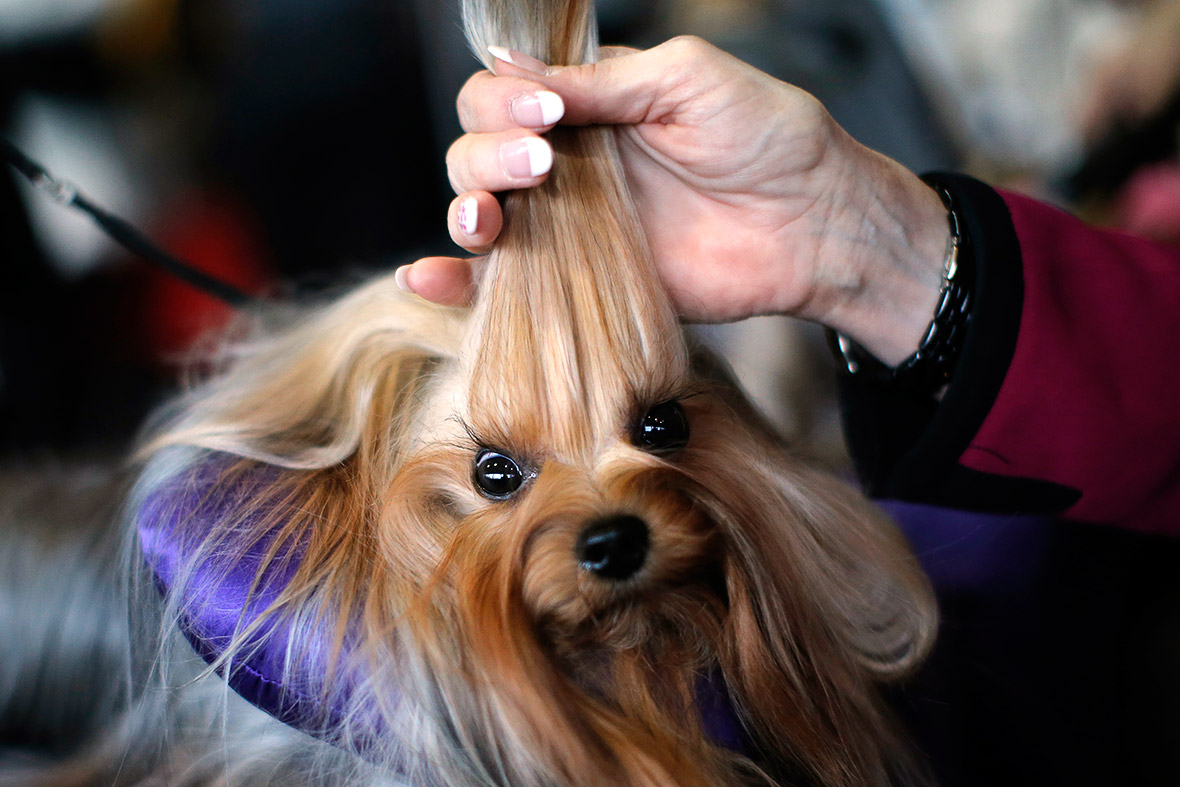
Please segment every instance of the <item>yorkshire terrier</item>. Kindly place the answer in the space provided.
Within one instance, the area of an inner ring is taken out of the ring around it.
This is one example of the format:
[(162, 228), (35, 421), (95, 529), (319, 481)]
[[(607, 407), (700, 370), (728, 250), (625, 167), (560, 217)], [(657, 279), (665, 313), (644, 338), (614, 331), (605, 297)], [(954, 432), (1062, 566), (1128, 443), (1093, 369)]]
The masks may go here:
[[(934, 637), (935, 611), (929, 587), (896, 529), (855, 491), (793, 457), (711, 355), (691, 346), (659, 282), (607, 128), (553, 130), (556, 163), (545, 185), (508, 197), (505, 230), (487, 263), (470, 311), (440, 307), (403, 293), (387, 275), (278, 331), (235, 345), (223, 369), (177, 404), (145, 449), (146, 467), (128, 505), (130, 592), (137, 614), (128, 636), (140, 644), (124, 675), (109, 678), (128, 710), (62, 762), (0, 766), (0, 781), (171, 784), (385, 781), (436, 785), (884, 785), (919, 780), (920, 772), (878, 695), (878, 684), (904, 674), (922, 659)], [(590, 0), (467, 0), (466, 30), (477, 53), (499, 43), (561, 65), (595, 57)]]

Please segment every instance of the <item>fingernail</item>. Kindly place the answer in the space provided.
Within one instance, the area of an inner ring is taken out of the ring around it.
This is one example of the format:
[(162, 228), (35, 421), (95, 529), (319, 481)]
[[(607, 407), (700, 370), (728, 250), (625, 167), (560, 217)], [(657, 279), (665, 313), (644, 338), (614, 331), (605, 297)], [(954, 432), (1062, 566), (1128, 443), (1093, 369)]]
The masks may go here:
[(401, 265), (395, 271), (395, 282), (397, 286), (402, 292), (413, 293), (413, 289), (409, 286), (408, 279), (408, 271), (411, 265)]
[(467, 235), (474, 235), (478, 226), (478, 205), (477, 200), (473, 197), (468, 197), (461, 202), (458, 209), (458, 223), (462, 231)]
[(543, 62), (526, 54), (499, 46), (487, 46), (488, 52), (495, 58), (536, 74), (547, 74), (548, 66)]
[(564, 103), (560, 96), (550, 91), (538, 91), (534, 94), (522, 96), (513, 100), (510, 106), (510, 112), (515, 122), (522, 126), (537, 128), (554, 124), (564, 115)]
[(537, 177), (550, 171), (553, 161), (553, 151), (545, 141), (537, 137), (527, 137), (504, 145), (501, 151), (502, 164), (506, 173), (513, 178)]

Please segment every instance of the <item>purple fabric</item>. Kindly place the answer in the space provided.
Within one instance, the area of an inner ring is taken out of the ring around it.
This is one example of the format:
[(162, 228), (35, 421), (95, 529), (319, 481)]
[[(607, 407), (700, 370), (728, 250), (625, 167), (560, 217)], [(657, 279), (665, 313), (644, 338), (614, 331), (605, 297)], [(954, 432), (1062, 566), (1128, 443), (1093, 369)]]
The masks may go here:
[[(153, 490), (139, 509), (137, 523), (143, 554), (160, 591), (166, 595), (179, 590), (183, 593), (180, 627), (185, 637), (208, 664), (217, 661), (237, 632), (252, 623), (283, 591), (297, 568), (299, 553), (295, 549), (268, 567), (254, 592), (250, 592), (275, 535), (274, 531), (260, 539), (239, 561), (230, 565), (228, 556), (211, 553), (186, 580), (178, 575), (189, 559), (186, 553), (199, 547), (212, 526), (230, 516), (246, 499), (263, 493), (282, 470), (264, 466), (229, 485), (222, 482), (223, 473), (232, 461), (223, 457), (209, 461)], [(282, 617), (272, 617), (255, 632), (240, 651), (247, 655), (221, 672), (233, 690), (246, 700), (285, 723), (317, 737), (332, 737), (358, 679), (346, 679), (327, 707), (316, 692), (307, 690), (326, 669), (326, 647), (310, 647), (296, 651), (305, 655), (295, 671), (295, 685), (281, 682), (291, 635)], [(743, 752), (748, 750), (742, 729), (719, 672), (700, 681), (698, 700), (704, 730), (717, 745)], [(343, 663), (352, 663), (348, 637), (339, 656)], [(249, 529), (250, 521), (243, 521), (242, 530)]]
[[(211, 525), (231, 515), (247, 498), (257, 494), (276, 477), (277, 470), (266, 467), (228, 487), (217, 483), (228, 463), (210, 460), (187, 476), (172, 480), (151, 493), (140, 508), (137, 523), (143, 553), (161, 592), (182, 591), (180, 626), (184, 635), (207, 664), (218, 660), (237, 632), (249, 626), (278, 598), (298, 567), (299, 553), (294, 549), (270, 563), (253, 593), (254, 581), (273, 542), (273, 531), (247, 550), (243, 559), (231, 564), (228, 556), (213, 552), (186, 578), (178, 576), (187, 560), (186, 552), (199, 547)], [(348, 697), (344, 694), (329, 708), (305, 689), (315, 681), (300, 681), (301, 685), (284, 685), (281, 681), (291, 636), (287, 625), (281, 618), (271, 617), (254, 632), (239, 651), (247, 655), (221, 671), (229, 684), (240, 696), (289, 725), (310, 732), (337, 719)], [(315, 647), (302, 651), (305, 662), (299, 669), (309, 678), (323, 674), (325, 666)]]
[(696, 699), (704, 730), (707, 736), (717, 745), (737, 752), (748, 753), (749, 749), (745, 732), (738, 718), (722, 675), (719, 671), (714, 671), (697, 686)]
[(1041, 517), (975, 513), (899, 501), (879, 501), (880, 505), (894, 518), (909, 540), (912, 549), (938, 592), (968, 591), (992, 594), (1016, 591), (1027, 586), (1037, 574), (1051, 539), (1048, 519)]

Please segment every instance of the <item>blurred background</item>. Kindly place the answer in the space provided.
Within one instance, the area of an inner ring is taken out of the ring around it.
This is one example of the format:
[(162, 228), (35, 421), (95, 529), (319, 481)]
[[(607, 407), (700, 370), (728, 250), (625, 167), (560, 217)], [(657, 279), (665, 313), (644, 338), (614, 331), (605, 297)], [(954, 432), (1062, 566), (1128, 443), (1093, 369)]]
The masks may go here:
[[(445, 149), (459, 133), (453, 97), (476, 66), (461, 38), (456, 0), (0, 0), (0, 133), (101, 204), (131, 221), (171, 252), (250, 291), (284, 298), (314, 296), (428, 253), (447, 253)], [(644, 47), (681, 33), (696, 33), (760, 68), (815, 93), (855, 137), (918, 171), (954, 169), (1061, 204), (1096, 222), (1180, 244), (1180, 0), (599, 0), (602, 38)], [(1175, 784), (1180, 770), (1180, 706), (1177, 548), (1170, 542), (1057, 522), (985, 517), (892, 504), (938, 588), (945, 616), (942, 640), (929, 668), (895, 698), (944, 784)], [(81, 455), (121, 460), (145, 414), (175, 391), (193, 347), (225, 325), (231, 310), (127, 255), (83, 218), (55, 204), (4, 169), (0, 174), (0, 451), (10, 467)], [(776, 318), (704, 329), (787, 436), (829, 465), (845, 467), (830, 363), (816, 329)]]

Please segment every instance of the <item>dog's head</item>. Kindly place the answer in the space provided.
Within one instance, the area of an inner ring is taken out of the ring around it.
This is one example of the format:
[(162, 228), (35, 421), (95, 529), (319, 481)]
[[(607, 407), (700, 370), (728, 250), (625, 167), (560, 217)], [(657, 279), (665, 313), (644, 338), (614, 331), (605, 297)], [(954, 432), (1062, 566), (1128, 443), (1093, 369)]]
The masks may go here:
[(925, 583), (893, 527), (855, 493), (793, 458), (706, 352), (691, 352), (632, 229), (602, 223), (614, 211), (582, 208), (603, 191), (577, 181), (603, 165), (572, 140), (548, 194), (515, 211), (471, 315), (431, 306), (398, 292), (390, 279), (377, 281), (266, 343), (201, 392), (162, 443), (195, 445), (240, 457), (197, 485), (203, 513), (164, 517), (186, 545), (169, 574), (178, 619), (200, 604), (226, 605), (226, 577), (252, 570), (228, 643), (209, 656), (223, 666), (267, 652), (266, 638), (281, 632), (276, 681), (304, 695), (323, 694), (334, 727), (373, 757), (480, 782), (579, 783), (589, 771), (598, 783), (720, 783), (753, 766), (718, 743), (742, 746), (773, 773), (798, 775), (826, 784), (882, 782), (896, 753), (873, 684), (905, 670), (924, 654), (933, 632), (932, 605)]

